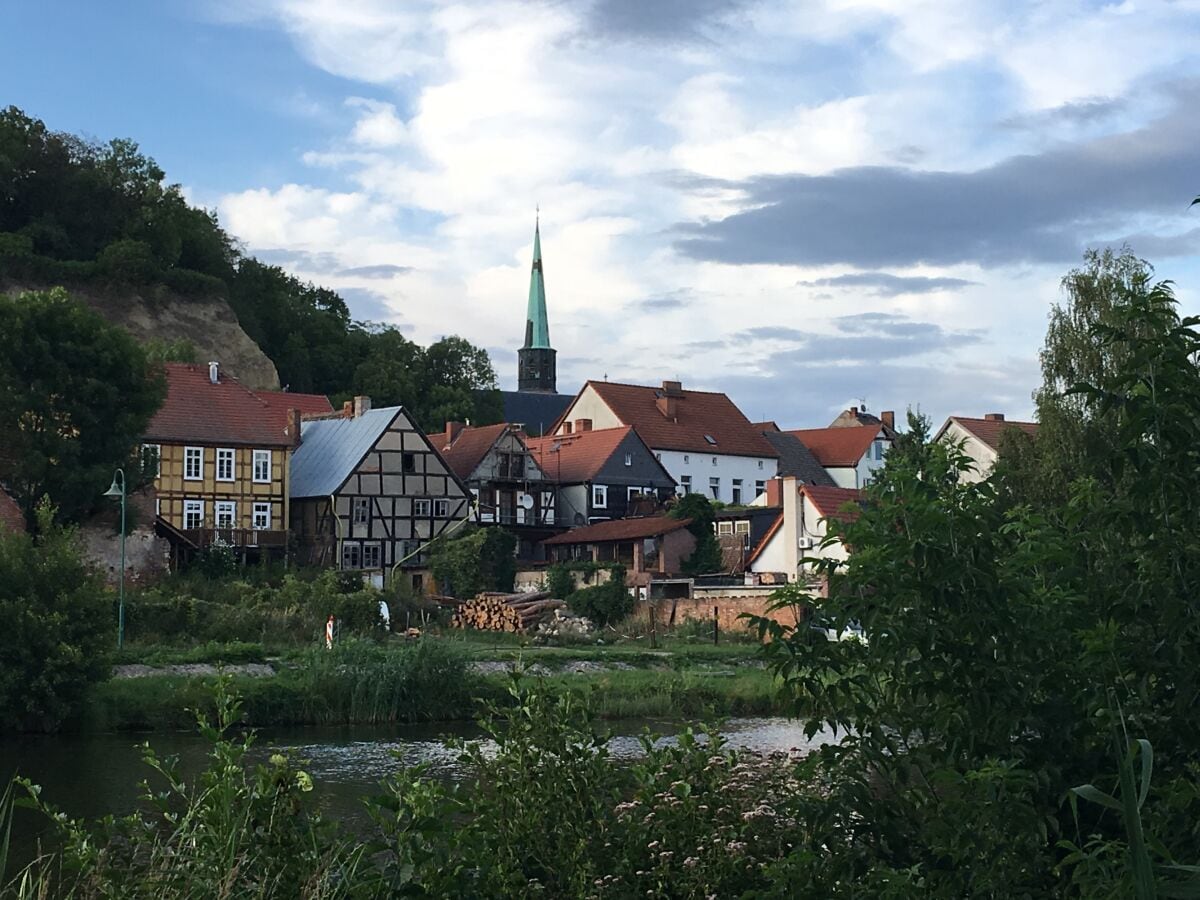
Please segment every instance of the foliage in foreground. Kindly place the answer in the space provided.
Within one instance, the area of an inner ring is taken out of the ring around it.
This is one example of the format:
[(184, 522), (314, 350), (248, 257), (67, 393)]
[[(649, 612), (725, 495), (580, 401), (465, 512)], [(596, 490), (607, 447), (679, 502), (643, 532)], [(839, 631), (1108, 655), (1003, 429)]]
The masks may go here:
[(51, 817), (62, 849), (37, 861), (8, 886), (14, 896), (129, 897), (496, 897), (698, 897), (743, 895), (791, 896), (792, 871), (782, 863), (802, 833), (794, 804), (808, 790), (791, 778), (786, 754), (768, 758), (730, 750), (715, 733), (684, 732), (674, 744), (643, 737), (641, 758), (617, 760), (578, 695), (526, 688), (518, 678), (511, 687), (512, 713), (483, 721), (490, 742), (458, 744), (469, 781), (452, 787), (419, 768), (405, 769), (382, 784), (382, 794), (368, 801), (370, 833), (352, 837), (342, 826), (323, 820), (311, 793), (312, 779), (281, 754), (254, 766), (246, 758), (254, 737), (234, 735), (241, 705), (219, 684), (214, 718), (200, 717), (201, 732), (212, 742), (208, 768), (188, 784), (172, 763), (145, 751), (152, 773), (140, 813), (95, 823), (74, 821), (39, 803), (37, 788), (26, 785), (30, 803)]
[(45, 501), (37, 510), (38, 528), (37, 536), (0, 529), (0, 621), (5, 622), (5, 648), (0, 670), (0, 732), (15, 729), (52, 730), (75, 711), (89, 685), (104, 676), (107, 654), (115, 639), (116, 611), (100, 579), (81, 561), (72, 531), (53, 524), (53, 509)]

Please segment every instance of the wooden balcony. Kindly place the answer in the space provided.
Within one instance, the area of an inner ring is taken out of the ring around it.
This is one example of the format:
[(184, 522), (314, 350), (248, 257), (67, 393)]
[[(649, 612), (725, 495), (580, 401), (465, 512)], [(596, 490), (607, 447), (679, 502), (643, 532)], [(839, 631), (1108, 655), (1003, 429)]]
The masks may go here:
[(281, 530), (226, 528), (197, 528), (193, 529), (181, 529), (181, 533), (199, 548), (209, 546), (219, 541), (223, 542), (235, 548), (257, 548), (282, 549), (287, 546), (288, 532)]

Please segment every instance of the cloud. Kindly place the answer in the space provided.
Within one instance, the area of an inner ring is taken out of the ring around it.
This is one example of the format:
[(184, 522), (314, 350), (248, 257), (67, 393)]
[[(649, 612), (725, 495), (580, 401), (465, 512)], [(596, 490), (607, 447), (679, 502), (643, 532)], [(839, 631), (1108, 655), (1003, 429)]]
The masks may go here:
[(1138, 256), (1150, 259), (1193, 256), (1200, 255), (1200, 226), (1182, 233), (1162, 235), (1143, 233), (1132, 234), (1109, 242), (1112, 246), (1128, 245)]
[[(991, 266), (1036, 262), (1057, 264), (1076, 259), (1084, 246), (1124, 217), (1182, 212), (1200, 170), (1200, 125), (1182, 96), (1179, 105), (1169, 114), (1139, 129), (1007, 159), (974, 171), (930, 171), (893, 167), (857, 167), (814, 176), (796, 175), (758, 177), (743, 182), (750, 208), (716, 221), (677, 225), (676, 248), (690, 258), (734, 264), (760, 263), (794, 265), (849, 264), (864, 268), (923, 264), (946, 265), (970, 262)], [(1194, 86), (1186, 92), (1193, 102), (1200, 93)]]
[(1059, 124), (1078, 125), (1089, 125), (1104, 121), (1125, 111), (1128, 106), (1128, 97), (1091, 97), (1068, 102), (1055, 107), (1025, 112), (1005, 118), (999, 123), (1002, 128), (1038, 130)]
[(373, 279), (385, 279), (412, 272), (413, 268), (408, 266), (385, 264), (375, 264), (340, 269), (335, 273), (339, 276), (359, 277)]
[(254, 248), (252, 255), (267, 264), (318, 274), (332, 274), (340, 270), (341, 264), (336, 254), (329, 252), (312, 252), (300, 250), (280, 248)]
[(398, 116), (394, 104), (354, 96), (346, 101), (347, 106), (363, 110), (355, 124), (350, 137), (354, 143), (372, 148), (382, 148), (395, 147), (403, 144), (409, 139), (405, 122)]
[(890, 297), (907, 294), (922, 294), (943, 291), (959, 290), (978, 283), (957, 277), (899, 276), (884, 272), (861, 272), (798, 282), (798, 286), (815, 287), (866, 288), (875, 296)]
[(632, 301), (626, 305), (630, 311), (645, 310), (655, 312), (663, 312), (682, 309), (694, 304), (698, 299), (694, 293), (687, 289), (678, 289)]
[(380, 292), (358, 287), (339, 287), (336, 292), (345, 300), (353, 318), (360, 321), (383, 321), (403, 332), (411, 331), (413, 326), (395, 321), (396, 316), (387, 297)]
[(654, 41), (692, 41), (701, 38), (703, 27), (748, 5), (749, 0), (642, 0), (597, 0), (592, 5), (586, 18), (589, 31), (608, 38)]

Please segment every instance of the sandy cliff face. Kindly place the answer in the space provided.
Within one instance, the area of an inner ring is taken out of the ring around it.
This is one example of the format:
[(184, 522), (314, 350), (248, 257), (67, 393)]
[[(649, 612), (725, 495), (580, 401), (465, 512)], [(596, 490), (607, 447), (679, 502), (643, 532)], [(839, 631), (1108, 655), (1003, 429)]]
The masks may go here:
[[(102, 290), (86, 287), (67, 287), (69, 293), (85, 302), (109, 321), (124, 328), (139, 340), (175, 341), (182, 338), (191, 342), (197, 350), (198, 362), (219, 361), (224, 369), (252, 389), (275, 390), (279, 388), (278, 374), (273, 363), (242, 329), (235, 314), (224, 299), (217, 297), (200, 299), (179, 296), (162, 289), (155, 289), (152, 295), (146, 296), (130, 290)], [(11, 293), (26, 290), (44, 290), (49, 286), (0, 283), (0, 292)]]

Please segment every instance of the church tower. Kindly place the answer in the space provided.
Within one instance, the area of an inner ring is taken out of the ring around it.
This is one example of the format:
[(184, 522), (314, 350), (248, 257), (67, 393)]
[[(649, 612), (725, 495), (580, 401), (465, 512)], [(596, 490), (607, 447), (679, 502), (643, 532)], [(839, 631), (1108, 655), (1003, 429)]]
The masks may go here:
[(518, 352), (518, 392), (556, 393), (556, 351), (550, 346), (543, 268), (540, 244), (540, 222), (535, 220), (535, 234), (525, 330), (524, 344)]

